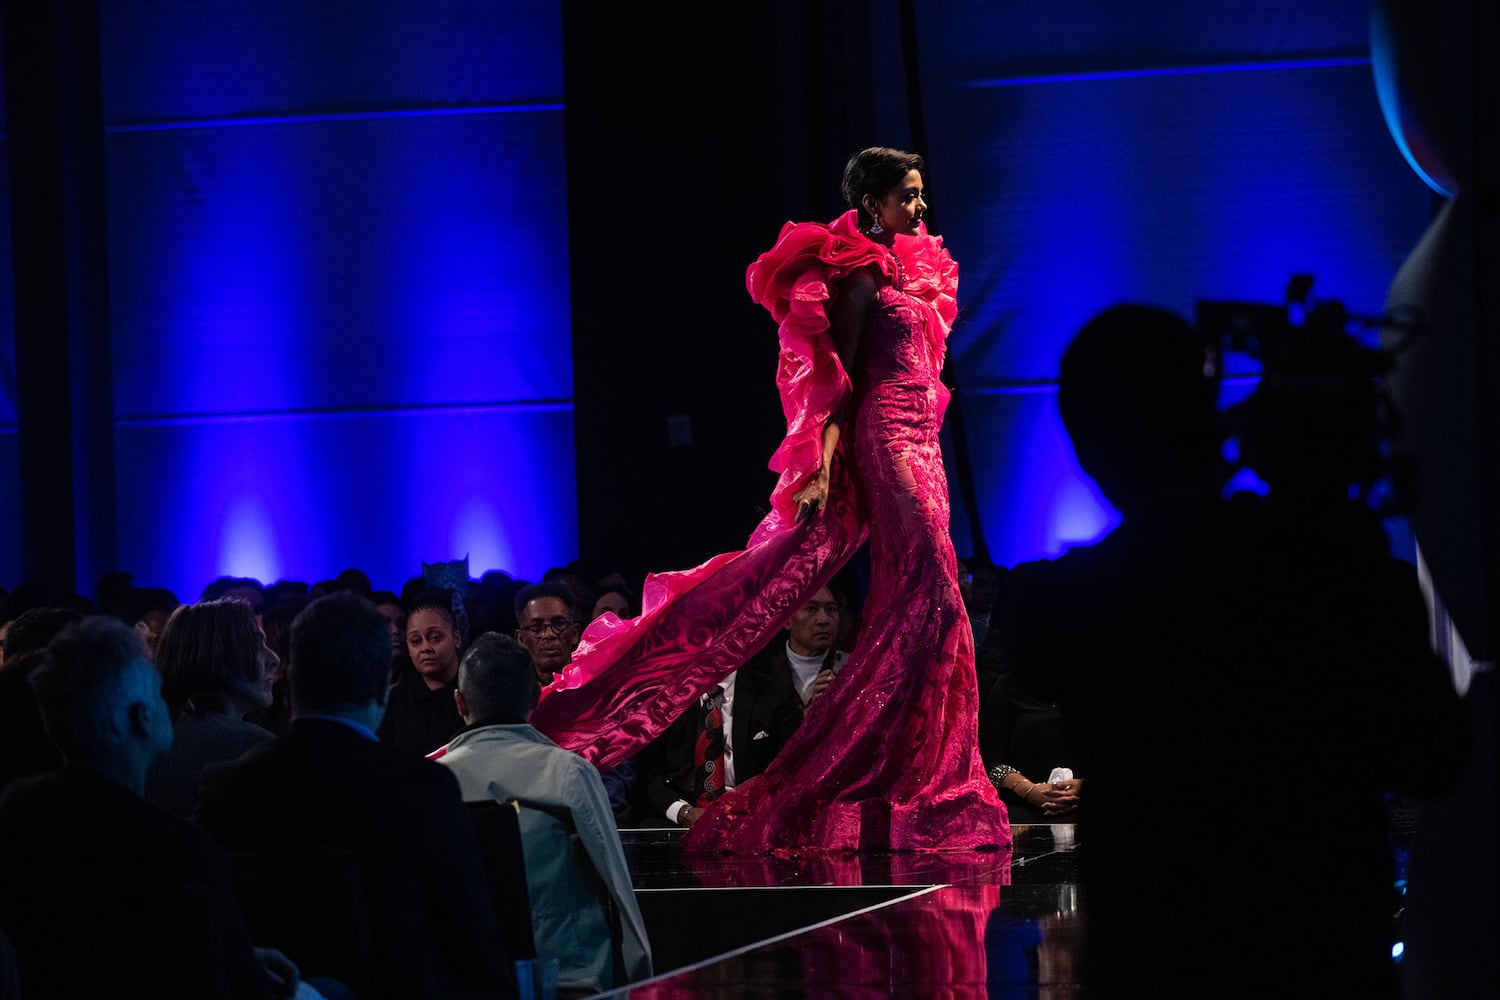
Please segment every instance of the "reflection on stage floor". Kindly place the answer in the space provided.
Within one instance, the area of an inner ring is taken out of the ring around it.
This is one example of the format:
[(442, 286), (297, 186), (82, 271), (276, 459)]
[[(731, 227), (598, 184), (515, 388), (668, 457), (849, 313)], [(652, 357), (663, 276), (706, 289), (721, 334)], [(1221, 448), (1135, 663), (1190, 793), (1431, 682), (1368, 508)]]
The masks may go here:
[(1015, 826), (1013, 848), (997, 852), (890, 853), (792, 858), (684, 855), (678, 829), (621, 831), (624, 845), (654, 953), (656, 978), (607, 995), (633, 998), (891, 996), (1062, 998), (1078, 995), (1083, 912), (1079, 897), (1072, 825)]

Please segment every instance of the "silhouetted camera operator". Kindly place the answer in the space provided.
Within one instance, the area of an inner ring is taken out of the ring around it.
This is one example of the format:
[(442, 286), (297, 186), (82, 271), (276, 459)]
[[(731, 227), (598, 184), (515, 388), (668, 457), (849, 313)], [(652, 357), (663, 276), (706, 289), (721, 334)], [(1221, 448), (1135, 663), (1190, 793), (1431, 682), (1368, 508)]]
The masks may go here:
[(1184, 996), (1398, 996), (1391, 955), (1396, 901), (1384, 795), (1438, 796), (1450, 787), (1466, 754), (1465, 715), (1444, 668), (1428, 647), (1426, 612), (1411, 566), (1391, 558), (1378, 519), (1349, 475), (1347, 428), (1325, 437), (1327, 411), (1364, 412), (1365, 401), (1329, 400), (1317, 378), (1280, 381), (1272, 357), (1255, 397), (1230, 416), (1270, 495), (1222, 497), (1232, 466), (1222, 458), (1225, 425), (1215, 406), (1223, 338), (1165, 310), (1129, 304), (1104, 311), (1081, 330), (1062, 358), (1058, 404), (1081, 466), (1124, 517), (1120, 526), (1098, 544), (1011, 570), (1003, 631), (1006, 659), (1026, 684), (1058, 704), (1087, 790), (1081, 797), (1079, 836), (1089, 923), (1090, 984), (1098, 995), (1122, 994), (1141, 982), (1175, 982)]

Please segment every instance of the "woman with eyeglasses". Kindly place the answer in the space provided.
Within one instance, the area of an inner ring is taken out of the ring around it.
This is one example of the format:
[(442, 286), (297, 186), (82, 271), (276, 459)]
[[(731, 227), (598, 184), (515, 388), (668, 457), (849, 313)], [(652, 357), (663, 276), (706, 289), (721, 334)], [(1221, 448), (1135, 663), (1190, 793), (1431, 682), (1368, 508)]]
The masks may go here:
[(781, 474), (767, 515), (742, 552), (719, 556), (692, 570), (648, 578), (641, 615), (625, 623), (609, 615), (590, 624), (573, 659), (538, 706), (531, 724), (601, 764), (619, 759), (755, 653), (870, 538), (870, 581), (856, 643), (836, 683), (811, 705), (800, 727), (763, 773), (712, 800), (685, 836), (685, 849), (734, 852), (976, 849), (1009, 845), (1009, 821), (979, 757), (973, 635), (958, 585), (956, 560), (948, 533), (949, 503), (938, 435), (949, 394), (939, 378), (956, 307), (957, 264), (923, 222), (928, 208), (921, 156), (877, 146), (849, 158), (841, 185), (849, 210), (831, 223), (785, 224), (774, 246), (747, 269), (747, 289), (779, 325), (778, 383), (788, 431), (770, 466)]
[(405, 642), (412, 669), (406, 670), (391, 688), (386, 711), (377, 733), (383, 742), (424, 755), (444, 745), (463, 725), (454, 697), (463, 638), (454, 608), (455, 594), (447, 589), (429, 588), (418, 593), (406, 604)]

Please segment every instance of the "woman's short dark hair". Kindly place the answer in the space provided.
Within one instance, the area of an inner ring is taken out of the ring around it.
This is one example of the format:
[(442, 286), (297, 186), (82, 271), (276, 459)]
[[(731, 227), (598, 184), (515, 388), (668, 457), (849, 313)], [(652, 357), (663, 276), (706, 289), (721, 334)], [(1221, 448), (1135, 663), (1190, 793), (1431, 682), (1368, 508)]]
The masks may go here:
[(219, 705), (224, 694), (245, 683), (255, 683), (260, 679), (262, 638), (256, 627), (253, 608), (245, 601), (231, 598), (205, 601), (179, 606), (170, 615), (157, 642), (156, 665), (162, 676), (162, 695), (174, 718), (193, 702), (201, 701), (200, 709)]
[(856, 153), (847, 161), (842, 182), (842, 192), (848, 206), (858, 211), (861, 225), (867, 225), (872, 221), (861, 202), (865, 194), (873, 195), (878, 199), (901, 183), (910, 171), (924, 172), (926, 163), (920, 155), (888, 147), (870, 147)]

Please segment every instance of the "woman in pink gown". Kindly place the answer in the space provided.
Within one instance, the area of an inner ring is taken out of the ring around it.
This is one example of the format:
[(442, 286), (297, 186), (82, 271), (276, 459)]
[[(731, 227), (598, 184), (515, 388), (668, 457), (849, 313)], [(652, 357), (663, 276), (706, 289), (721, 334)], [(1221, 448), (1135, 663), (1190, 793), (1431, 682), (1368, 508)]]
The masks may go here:
[(531, 723), (604, 768), (620, 762), (662, 730), (698, 696), (748, 659), (869, 537), (871, 571), (860, 634), (837, 683), (812, 705), (799, 730), (765, 771), (717, 799), (686, 835), (685, 849), (742, 853), (827, 851), (991, 849), (1009, 845), (1009, 822), (977, 755), (977, 700), (972, 634), (961, 599), (948, 529), (949, 505), (938, 435), (948, 395), (939, 379), (948, 331), (956, 311), (957, 264), (925, 229), (921, 158), (896, 150), (875, 147), (854, 155), (845, 171), (844, 192), (851, 209), (831, 224), (786, 224), (774, 247), (748, 268), (747, 287), (778, 322), (782, 357), (777, 377), (789, 430), (770, 465), (781, 474), (769, 513), (742, 551), (719, 556), (692, 570), (649, 577), (640, 616), (624, 622), (609, 614), (589, 626), (571, 664), (544, 694)]

